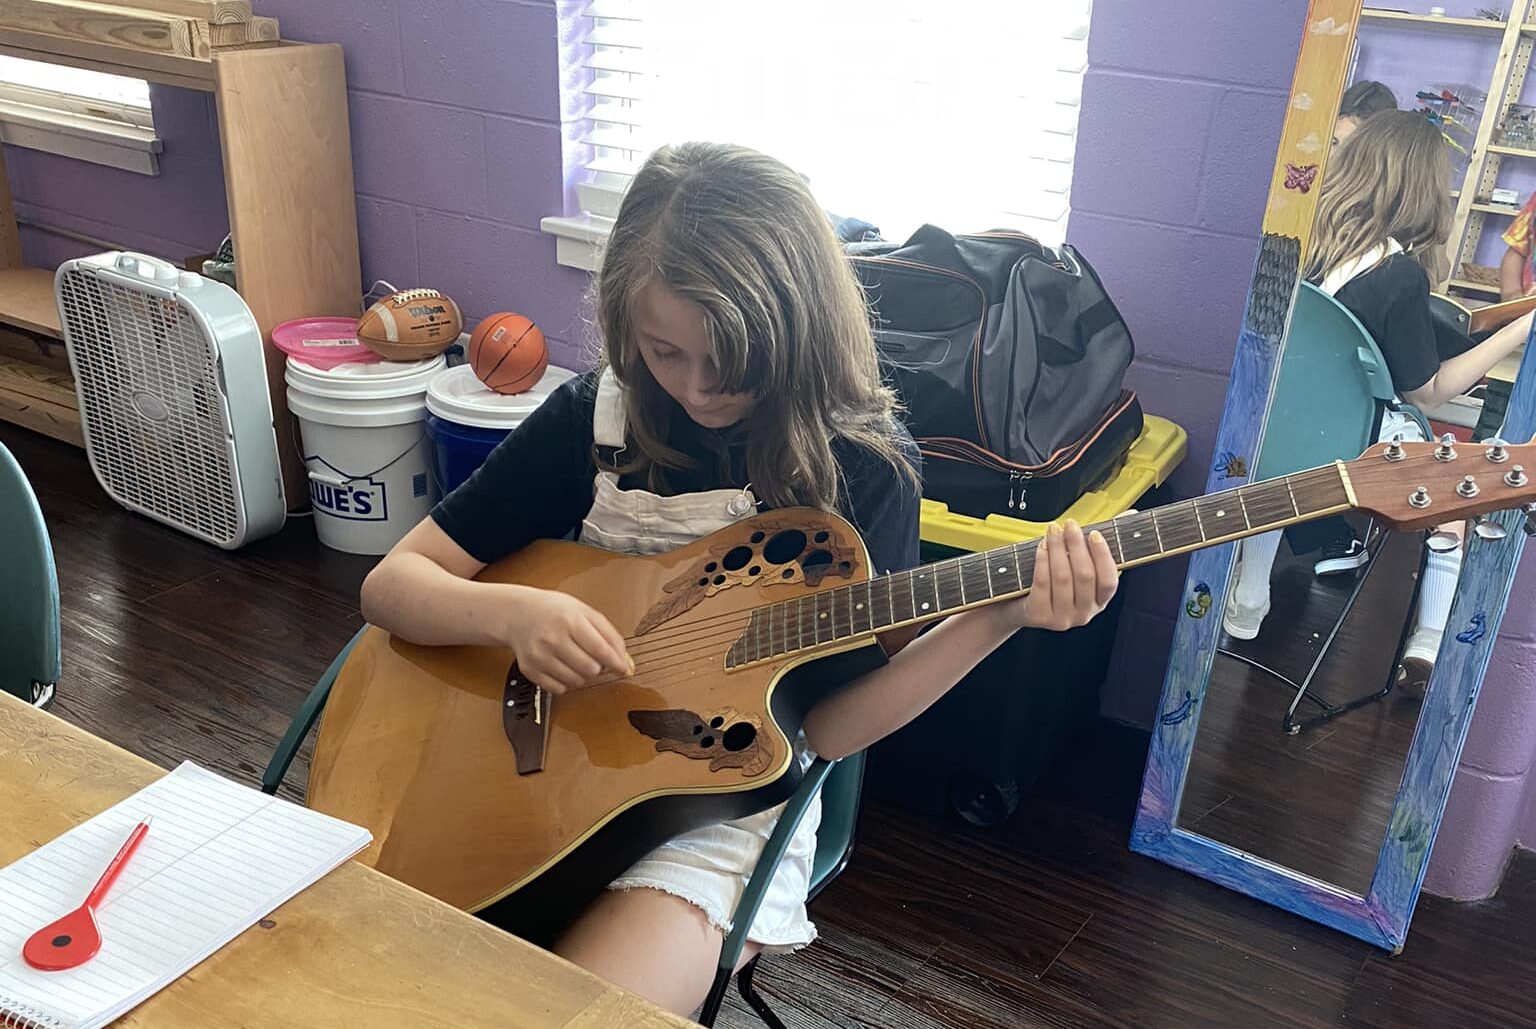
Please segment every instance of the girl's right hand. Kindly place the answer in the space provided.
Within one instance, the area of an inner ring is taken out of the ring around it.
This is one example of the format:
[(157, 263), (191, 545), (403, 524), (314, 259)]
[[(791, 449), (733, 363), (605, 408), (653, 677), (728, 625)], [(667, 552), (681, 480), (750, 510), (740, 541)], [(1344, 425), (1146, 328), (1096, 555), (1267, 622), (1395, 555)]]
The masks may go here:
[(606, 680), (633, 674), (634, 666), (627, 653), (622, 636), (605, 616), (574, 597), (556, 591), (519, 587), (504, 635), (514, 652), (520, 671), (541, 688), (556, 694)]

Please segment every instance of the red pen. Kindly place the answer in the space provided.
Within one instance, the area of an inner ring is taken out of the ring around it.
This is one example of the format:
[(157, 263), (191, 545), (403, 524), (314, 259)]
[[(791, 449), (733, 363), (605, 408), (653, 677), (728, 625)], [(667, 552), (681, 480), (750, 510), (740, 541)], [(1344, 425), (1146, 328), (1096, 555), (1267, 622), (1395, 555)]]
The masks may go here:
[(100, 949), (101, 939), (95, 916), (95, 911), (146, 833), (151, 820), (147, 816), (133, 830), (80, 907), (35, 932), (24, 944), (23, 957), (32, 967), (45, 971), (57, 971), (75, 968), (92, 958)]

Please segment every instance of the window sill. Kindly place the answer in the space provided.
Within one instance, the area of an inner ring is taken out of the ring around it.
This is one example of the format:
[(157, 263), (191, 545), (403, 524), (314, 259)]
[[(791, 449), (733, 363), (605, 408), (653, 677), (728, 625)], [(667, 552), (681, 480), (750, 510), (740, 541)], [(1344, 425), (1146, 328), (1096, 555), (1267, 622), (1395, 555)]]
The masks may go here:
[(599, 257), (613, 224), (612, 219), (586, 213), (575, 216), (555, 216), (542, 219), (540, 225), (542, 232), (555, 236), (557, 240), (556, 260), (559, 265), (590, 271), (597, 271)]
[(159, 175), (158, 156), (164, 146), (153, 130), (86, 115), (54, 110), (0, 97), (0, 142), (150, 176)]

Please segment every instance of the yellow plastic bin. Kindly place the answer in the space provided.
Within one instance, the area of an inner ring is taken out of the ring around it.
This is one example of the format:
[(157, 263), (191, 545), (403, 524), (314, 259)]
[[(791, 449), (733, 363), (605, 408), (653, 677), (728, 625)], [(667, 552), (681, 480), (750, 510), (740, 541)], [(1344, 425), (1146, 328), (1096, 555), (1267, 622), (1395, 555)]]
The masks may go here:
[[(1060, 522), (1071, 518), (1084, 525), (1107, 520), (1131, 508), (1147, 491), (1162, 485), (1187, 455), (1187, 434), (1183, 428), (1166, 419), (1148, 414), (1142, 431), (1128, 452), (1120, 471), (1100, 488), (1084, 494), (1061, 517)], [(922, 543), (962, 551), (982, 551), (1041, 537), (1051, 523), (1033, 522), (995, 513), (982, 519), (950, 511), (943, 502), (925, 499), (921, 502), (920, 535)]]

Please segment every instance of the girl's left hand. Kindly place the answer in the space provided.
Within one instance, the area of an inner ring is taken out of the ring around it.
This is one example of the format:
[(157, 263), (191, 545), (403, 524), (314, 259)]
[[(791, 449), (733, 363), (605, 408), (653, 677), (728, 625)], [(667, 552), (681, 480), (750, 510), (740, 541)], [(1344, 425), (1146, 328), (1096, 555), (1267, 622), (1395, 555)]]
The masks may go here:
[(1086, 537), (1076, 522), (1070, 520), (1063, 526), (1052, 525), (1036, 550), (1031, 592), (1022, 599), (1002, 606), (1017, 627), (1034, 627), (1060, 631), (1086, 624), (1104, 609), (1118, 588), (1118, 571), (1106, 540), (1097, 530)]

